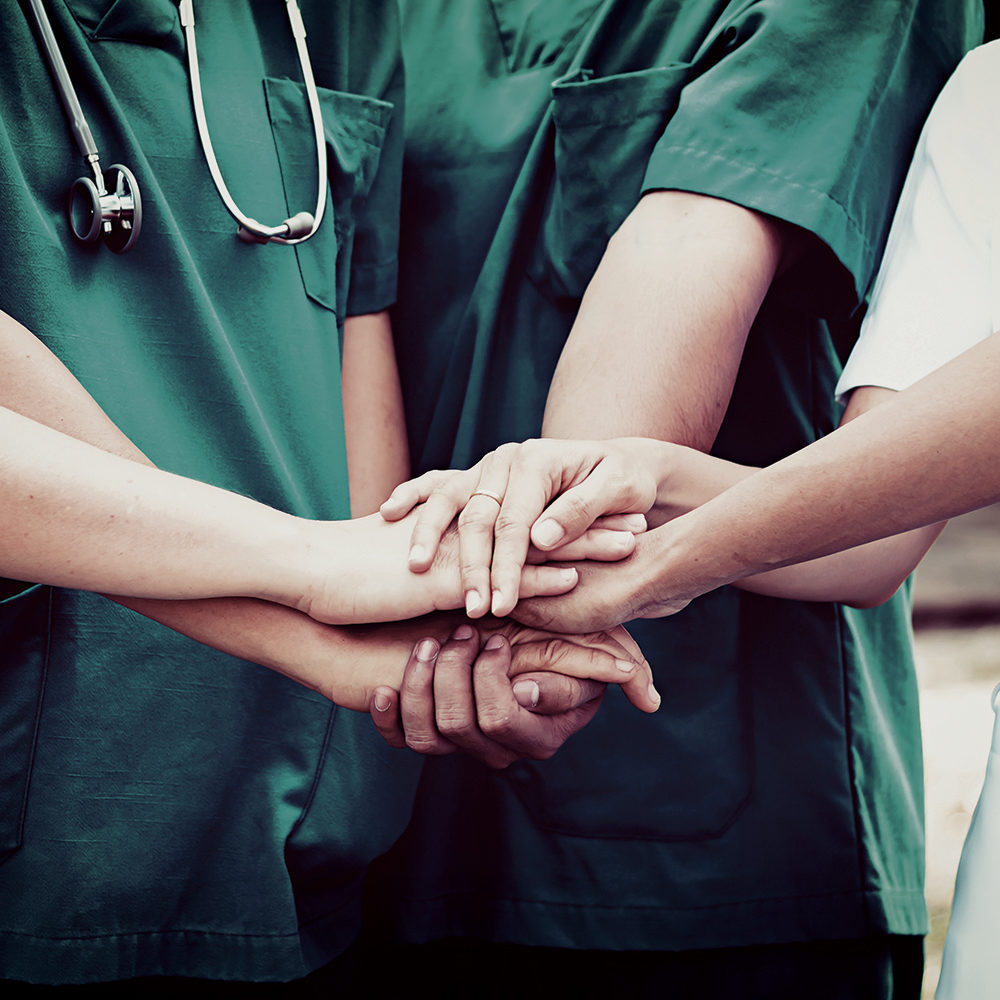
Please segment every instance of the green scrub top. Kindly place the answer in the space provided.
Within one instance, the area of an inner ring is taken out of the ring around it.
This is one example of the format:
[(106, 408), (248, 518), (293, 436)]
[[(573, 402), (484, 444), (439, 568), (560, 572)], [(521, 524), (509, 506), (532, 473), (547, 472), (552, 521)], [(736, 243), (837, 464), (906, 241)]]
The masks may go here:
[[(162, 467), (246, 494), (295, 514), (329, 518), (349, 517), (340, 387), (340, 329), (345, 315), (382, 310), (394, 301), (402, 136), (398, 13), (394, 4), (363, 0), (301, 4), (322, 107), (330, 175), (326, 218), (315, 238), (297, 247), (244, 245), (211, 182), (196, 135), (178, 7), (171, 1), (49, 0), (46, 5), (105, 165), (120, 161), (135, 171), (145, 214), (136, 247), (123, 256), (73, 241), (63, 210), (69, 184), (85, 172), (23, 4), (6, 3), (1, 37), (0, 198), (3, 205), (0, 305), (48, 343), (130, 438)], [(369, 860), (392, 843), (408, 817), (417, 766), (387, 748), (364, 716), (346, 711), (275, 673), (217, 653), (95, 595), (36, 586), (0, 604), (0, 977), (37, 982), (83, 982), (163, 974), (244, 980), (300, 977), (335, 955), (356, 936), (361, 878)], [(316, 204), (314, 135), (294, 42), (283, 3), (198, 3), (198, 45), (207, 116), (221, 168), (237, 203), (249, 214), (272, 224)]]
[[(549, 381), (582, 294), (608, 240), (643, 191), (677, 188), (726, 199), (793, 223), (814, 235), (810, 252), (773, 285), (754, 324), (715, 453), (743, 463), (767, 464), (830, 431), (838, 421), (833, 385), (851, 340), (921, 121), (942, 83), (982, 29), (978, 3), (892, 2), (501, 0), (460, 4), (414, 0), (402, 4), (408, 102), (399, 295), (394, 320), (416, 467), (466, 465), (500, 442), (537, 435)], [(699, 599), (673, 618), (632, 624), (665, 699), (655, 716), (641, 716), (612, 688), (595, 720), (547, 762), (523, 762), (495, 774), (459, 756), (427, 761), (411, 826), (369, 886), (374, 931), (412, 942), (461, 935), (532, 945), (617, 949), (688, 949), (924, 931), (921, 747), (905, 592), (875, 611), (769, 599), (727, 588)]]

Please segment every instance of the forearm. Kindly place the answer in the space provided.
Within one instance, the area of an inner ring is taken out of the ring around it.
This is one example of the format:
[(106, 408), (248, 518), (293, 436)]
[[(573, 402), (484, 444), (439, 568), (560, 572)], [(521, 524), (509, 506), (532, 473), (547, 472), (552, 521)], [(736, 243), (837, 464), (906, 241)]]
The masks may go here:
[(588, 289), (552, 381), (543, 424), (544, 436), (573, 438), (650, 437), (707, 450), (712, 444), (728, 404), (747, 333), (781, 261), (783, 229), (775, 221), (718, 199), (671, 191), (646, 194), (611, 241)]
[(55, 585), (147, 597), (188, 598), (223, 596), (259, 596), (291, 603), (304, 585), (296, 520), (246, 498), (111, 454), (4, 408), (0, 411), (0, 503), (17, 530), (0, 536), (0, 574)]
[(342, 371), (342, 390), (352, 517), (374, 513), (396, 486), (409, 477), (408, 448), (401, 391), (388, 312), (348, 317), (345, 323)]
[(1000, 499), (1000, 399), (995, 389), (1000, 373), (1000, 337), (994, 336), (887, 402), (867, 412), (816, 443), (746, 479), (702, 507), (657, 530), (662, 574), (674, 576), (673, 588), (693, 595), (753, 574), (855, 546), (892, 534), (930, 525)]
[[(312, 604), (310, 590), (322, 589), (325, 617), (353, 622), (354, 599), (347, 571), (362, 576), (360, 565), (371, 555), (373, 574), (366, 578), (372, 603), (381, 600), (385, 608), (362, 607), (366, 620), (392, 616), (402, 604), (415, 615), (435, 609), (428, 582), (410, 579), (405, 562), (407, 525), (373, 538), (364, 523), (304, 522), (214, 487), (159, 472), (108, 417), (63, 364), (23, 326), (0, 314), (0, 408), (0, 431), (3, 499), (9, 518), (22, 529), (0, 539), (0, 574), (30, 580), (149, 598), (259, 597), (299, 607)], [(376, 561), (389, 575), (374, 575)]]
[(377, 685), (399, 689), (407, 660), (414, 643), (427, 636), (443, 642), (458, 621), (457, 616), (435, 615), (408, 622), (371, 626), (338, 627), (321, 624), (301, 612), (267, 602), (235, 598), (193, 601), (161, 601), (132, 598), (112, 598), (118, 602), (182, 634), (223, 651), (277, 671), (343, 707), (368, 712), (372, 692)]

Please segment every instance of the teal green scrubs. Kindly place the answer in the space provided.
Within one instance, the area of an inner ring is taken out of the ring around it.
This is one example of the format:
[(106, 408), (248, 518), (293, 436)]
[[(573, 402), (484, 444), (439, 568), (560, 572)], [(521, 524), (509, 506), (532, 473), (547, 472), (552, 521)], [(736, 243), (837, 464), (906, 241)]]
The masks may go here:
[[(349, 516), (339, 374), (343, 317), (385, 309), (394, 301), (402, 134), (398, 14), (394, 4), (364, 0), (302, 4), (324, 118), (330, 177), (326, 218), (316, 237), (299, 247), (245, 245), (210, 180), (196, 135), (177, 5), (169, 1), (49, 0), (46, 4), (104, 161), (128, 164), (141, 186), (145, 216), (136, 247), (123, 256), (73, 242), (63, 210), (69, 183), (85, 172), (24, 8), (7, 3), (0, 40), (0, 204), (0, 305), (44, 339), (132, 440), (161, 467), (243, 493), (296, 514), (327, 518)], [(294, 978), (331, 959), (356, 936), (361, 878), (369, 860), (390, 845), (408, 818), (416, 767), (384, 746), (369, 722), (274, 673), (215, 652), (95, 595), (38, 587), (7, 599), (0, 612), (0, 978), (71, 983), (165, 974), (242, 980)], [(315, 205), (317, 178), (312, 124), (284, 3), (198, 3), (198, 42), (207, 116), (223, 175), (242, 210), (270, 224)]]
[[(414, 0), (402, 4), (408, 104), (399, 297), (394, 319), (416, 467), (466, 465), (500, 442), (538, 434), (548, 384), (582, 294), (609, 237), (644, 191), (675, 188), (726, 199), (787, 221), (814, 235), (801, 261), (775, 282), (754, 324), (715, 453), (743, 463), (771, 463), (835, 427), (834, 384), (852, 338), (919, 127), (939, 87), (983, 27), (978, 3), (884, 2), (513, 0), (459, 4)], [(697, 600), (674, 618), (632, 625), (665, 698), (656, 715), (641, 717), (612, 689), (594, 721), (547, 762), (522, 762), (496, 774), (460, 756), (427, 760), (411, 826), (370, 887), (373, 930), (409, 943), (463, 936), (528, 945), (575, 948), (683, 950), (924, 932), (921, 746), (905, 591), (875, 611), (775, 600), (726, 588)]]

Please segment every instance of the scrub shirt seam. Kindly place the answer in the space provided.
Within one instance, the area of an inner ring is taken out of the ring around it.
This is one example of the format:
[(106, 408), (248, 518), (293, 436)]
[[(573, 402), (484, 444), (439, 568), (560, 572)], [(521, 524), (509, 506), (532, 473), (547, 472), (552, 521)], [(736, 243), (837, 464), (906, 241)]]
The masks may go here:
[[(854, 835), (854, 844), (857, 862), (857, 876), (859, 892), (864, 899), (869, 891), (880, 897), (883, 891), (876, 888), (870, 890), (866, 888), (865, 872), (865, 859), (862, 847), (863, 839), (860, 824), (860, 806), (856, 773), (853, 761), (852, 747), (854, 742), (849, 690), (844, 643), (844, 610), (841, 604), (834, 604), (834, 615), (838, 655), (843, 693), (844, 737), (845, 762), (850, 786)], [(863, 906), (861, 916), (862, 924), (867, 934), (870, 929), (869, 907)]]
[(50, 662), (52, 639), (52, 620), (54, 597), (52, 587), (47, 587), (46, 630), (41, 673), (39, 684), (38, 698), (33, 717), (31, 747), (26, 769), (26, 778), (21, 800), (17, 824), (16, 846), (9, 852), (5, 852), (8, 856), (20, 849), (24, 838), (24, 829), (40, 733), (41, 723), (47, 685), (47, 676)]
[(500, 896), (488, 891), (472, 892), (461, 890), (431, 896), (407, 897), (403, 899), (404, 903), (423, 905), (461, 898), (479, 898), (501, 903), (580, 910), (601, 910), (606, 911), (641, 910), (677, 913), (698, 912), (758, 906), (762, 904), (795, 902), (803, 900), (842, 899), (866, 896), (866, 890), (860, 888), (847, 891), (809, 894), (797, 893), (685, 907), (672, 907), (654, 903), (611, 904), (595, 902), (580, 902)]
[(262, 931), (244, 931), (240, 932), (198, 928), (179, 928), (146, 930), (114, 931), (97, 934), (73, 935), (44, 935), (7, 928), (0, 931), (0, 936), (4, 935), (43, 942), (88, 942), (147, 937), (166, 937), (188, 935), (202, 935), (208, 937), (279, 940), (300, 938), (300, 929), (278, 933)]
[(317, 760), (308, 794), (299, 815), (285, 839), (285, 849), (304, 823), (315, 799), (321, 776), (323, 772), (332, 735), (332, 731), (338, 708), (337, 704), (331, 704), (330, 707), (322, 744)]
[[(774, 169), (764, 168), (742, 160), (690, 145), (673, 145), (657, 148), (651, 159), (660, 153), (689, 155), (703, 159), (707, 159), (734, 166), (742, 170), (772, 178), (781, 182), (788, 186), (808, 193), (835, 206), (843, 215), (845, 221), (867, 248), (869, 244), (866, 233), (855, 220), (848, 207), (826, 190), (816, 188)], [(670, 184), (648, 183), (644, 180), (643, 191), (668, 188)], [(823, 238), (820, 234), (814, 233), (819, 239)]]

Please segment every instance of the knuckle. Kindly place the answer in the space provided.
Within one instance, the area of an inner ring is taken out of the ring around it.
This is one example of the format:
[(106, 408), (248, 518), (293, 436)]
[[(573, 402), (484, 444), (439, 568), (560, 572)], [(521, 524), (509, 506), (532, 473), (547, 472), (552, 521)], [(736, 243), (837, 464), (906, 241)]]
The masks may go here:
[(516, 724), (513, 714), (506, 710), (495, 710), (484, 713), (480, 721), (480, 729), (490, 738), (502, 740), (515, 734)]
[(520, 533), (526, 534), (526, 526), (521, 518), (514, 514), (501, 510), (496, 519), (494, 529), (496, 535), (512, 535)]
[(448, 739), (454, 742), (468, 742), (476, 735), (476, 727), (470, 720), (463, 715), (458, 715), (440, 711), (436, 720), (439, 732)]
[(492, 523), (488, 515), (478, 510), (465, 506), (459, 514), (458, 520), (459, 528), (464, 531), (471, 531), (485, 532), (487, 525)]
[(405, 743), (407, 747), (416, 752), (424, 754), (431, 754), (443, 752), (440, 748), (440, 744), (436, 735), (428, 732), (407, 732), (405, 738)]

